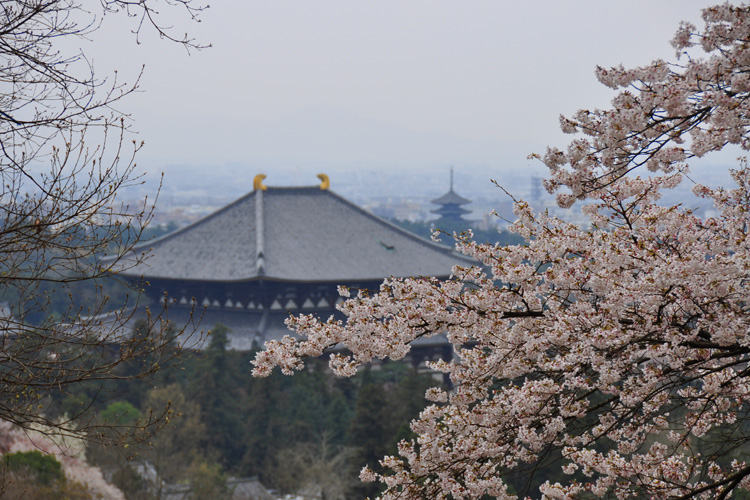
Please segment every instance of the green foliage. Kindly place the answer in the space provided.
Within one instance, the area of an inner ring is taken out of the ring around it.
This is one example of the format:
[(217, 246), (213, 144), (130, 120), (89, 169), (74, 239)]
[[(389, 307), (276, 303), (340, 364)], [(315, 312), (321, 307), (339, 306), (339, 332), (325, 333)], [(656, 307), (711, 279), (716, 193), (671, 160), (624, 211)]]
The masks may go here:
[(268, 377), (261, 379), (248, 378), (249, 386), (248, 395), (243, 405), (245, 444), (246, 448), (241, 465), (241, 469), (249, 474), (256, 475), (264, 479), (268, 477), (273, 464), (271, 458), (275, 444), (285, 440), (285, 409), (287, 401), (286, 395), (282, 390), (282, 375), (275, 373)]
[(354, 410), (342, 391), (338, 389), (334, 389), (331, 400), (327, 408), (327, 429), (337, 429), (340, 431), (333, 434), (330, 439), (332, 446), (345, 446), (351, 442), (346, 433), (341, 431), (350, 427), (354, 414)]
[(239, 412), (240, 402), (236, 381), (240, 376), (231, 362), (232, 356), (226, 351), (228, 329), (222, 325), (216, 325), (210, 332), (210, 342), (204, 356), (196, 362), (194, 377), (188, 388), (187, 398), (198, 405), (205, 425), (208, 431), (201, 437), (208, 457), (214, 458), (225, 467), (230, 469), (235, 467), (243, 457), (242, 441), (238, 439), (242, 433), (242, 423)]
[(327, 429), (330, 416), (328, 410), (331, 396), (325, 375), (319, 370), (309, 369), (301, 374), (300, 381), (293, 384), (290, 390), (289, 410), (289, 418), (291, 423), (289, 440), (295, 443), (308, 442), (317, 437), (324, 435)]
[(104, 425), (132, 426), (142, 419), (142, 415), (140, 411), (128, 401), (116, 401), (109, 404), (98, 416)]
[(383, 385), (373, 381), (366, 369), (358, 398), (354, 417), (349, 432), (352, 441), (357, 449), (357, 458), (359, 463), (367, 464), (374, 468), (378, 468), (378, 460), (385, 455), (388, 439), (389, 422), (388, 401), (385, 389)]
[[(121, 379), (113, 381), (104, 387), (104, 391), (115, 395), (139, 408), (143, 409), (142, 404), (149, 390), (156, 386), (166, 383), (178, 373), (178, 365), (186, 359), (177, 359), (172, 355), (178, 351), (174, 343), (174, 336), (178, 333), (170, 324), (166, 334), (171, 337), (170, 345), (161, 352), (149, 352), (137, 356), (133, 356), (129, 363), (122, 364), (117, 367), (116, 375)], [(133, 343), (152, 337), (161, 326), (157, 323), (150, 323), (144, 320), (140, 320), (135, 323), (131, 336)], [(121, 347), (126, 350), (129, 346), (125, 344)]]
[(35, 483), (45, 486), (49, 486), (55, 483), (63, 483), (65, 479), (61, 464), (54, 456), (44, 454), (37, 450), (26, 452), (19, 452), (8, 454), (3, 457), (4, 464), (7, 470), (11, 472), (19, 472), (31, 478)]
[(170, 404), (171, 408), (166, 427), (156, 434), (150, 443), (151, 447), (143, 453), (147, 460), (157, 468), (162, 479), (168, 482), (174, 482), (180, 480), (192, 463), (206, 454), (199, 438), (207, 434), (207, 428), (197, 403), (187, 399), (183, 387), (176, 383), (161, 387), (157, 387), (149, 391), (144, 403), (148, 411), (159, 412)]
[(232, 496), (232, 492), (227, 484), (227, 479), (218, 465), (210, 465), (204, 462), (200, 462), (191, 467), (190, 474), (193, 500), (230, 500)]
[(101, 500), (101, 496), (94, 497), (85, 484), (78, 482), (70, 481), (62, 483), (55, 483), (49, 486), (42, 485), (28, 482), (25, 478), (14, 477), (2, 486), (2, 498), (16, 500), (16, 499), (31, 500)]
[[(76, 387), (63, 405), (76, 406), (92, 402), (101, 422), (128, 424), (170, 408), (167, 425), (144, 446), (132, 446), (119, 452), (110, 448), (90, 447), (89, 456), (99, 464), (115, 471), (115, 482), (126, 490), (129, 498), (144, 499), (158, 487), (147, 481), (135, 481), (132, 460), (147, 461), (155, 467), (161, 479), (169, 483), (192, 482), (203, 492), (214, 491), (212, 498), (218, 499), (227, 492), (218, 487), (225, 474), (242, 477), (258, 476), (263, 484), (290, 493), (296, 488), (318, 488), (330, 495), (354, 491), (358, 497), (372, 492), (363, 490), (356, 476), (365, 463), (375, 467), (384, 454), (393, 452), (399, 439), (412, 437), (408, 423), (425, 407), (424, 390), (438, 383), (429, 376), (419, 374), (408, 364), (389, 362), (350, 379), (336, 378), (328, 369), (326, 360), (311, 360), (306, 370), (294, 377), (286, 377), (277, 372), (266, 378), (256, 379), (249, 376), (249, 363), (255, 353), (227, 350), (227, 329), (218, 324), (211, 332), (210, 341), (205, 349), (183, 359), (179, 365), (166, 366), (154, 376), (125, 383), (107, 382)], [(145, 369), (158, 359), (136, 359), (133, 364), (118, 368), (125, 374)], [(293, 475), (289, 469), (290, 457), (305, 456), (307, 461)], [(316, 473), (329, 475), (325, 484), (309, 480)], [(118, 398), (103, 406), (101, 394), (113, 395)], [(136, 335), (148, 335), (146, 325), (137, 326)]]

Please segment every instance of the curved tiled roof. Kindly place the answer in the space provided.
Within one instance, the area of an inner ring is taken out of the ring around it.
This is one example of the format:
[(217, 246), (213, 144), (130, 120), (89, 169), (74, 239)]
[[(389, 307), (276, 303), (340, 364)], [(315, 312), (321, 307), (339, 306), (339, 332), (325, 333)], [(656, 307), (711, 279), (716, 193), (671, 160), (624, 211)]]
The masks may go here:
[(458, 254), (448, 247), (425, 240), (371, 214), (332, 192), (315, 187), (269, 187), (264, 191), (254, 191), (192, 225), (136, 248), (140, 252), (149, 250), (150, 257), (143, 263), (121, 272), (125, 275), (186, 280), (219, 281), (243, 281), (261, 279), (297, 282), (340, 282), (381, 279), (392, 276), (448, 276), (455, 264), (471, 265), (474, 261)]
[(441, 205), (448, 204), (454, 204), (459, 205), (471, 203), (471, 200), (462, 197), (453, 191), (452, 187), (449, 192), (435, 199), (431, 200), (432, 203)]

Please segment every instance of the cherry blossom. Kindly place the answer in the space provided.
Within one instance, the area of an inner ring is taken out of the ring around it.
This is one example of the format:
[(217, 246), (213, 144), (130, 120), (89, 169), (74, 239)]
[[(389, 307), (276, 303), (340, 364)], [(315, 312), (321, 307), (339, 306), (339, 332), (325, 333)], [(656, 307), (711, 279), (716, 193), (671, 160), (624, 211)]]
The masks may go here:
[(100, 469), (87, 464), (85, 454), (85, 446), (83, 440), (79, 438), (50, 433), (51, 429), (39, 427), (33, 430), (21, 429), (6, 421), (0, 421), (0, 454), (35, 451), (54, 456), (61, 464), (66, 480), (84, 485), (93, 499), (102, 500), (125, 500), (124, 494), (117, 488), (105, 480)]
[[(703, 218), (684, 206), (659, 206), (660, 194), (683, 183), (690, 159), (735, 143), (750, 150), (750, 79), (750, 7), (725, 4), (703, 10), (704, 30), (683, 23), (673, 40), (679, 63), (656, 62), (640, 68), (599, 68), (598, 80), (619, 91), (608, 110), (584, 110), (560, 121), (564, 131), (578, 134), (565, 151), (552, 148), (538, 157), (551, 169), (546, 185), (564, 207), (581, 200), (592, 225), (583, 228), (547, 214), (536, 214), (525, 201), (516, 203), (513, 230), (526, 239), (526, 245), (499, 247), (457, 238), (457, 249), (481, 263), (473, 267), (455, 267), (451, 279), (417, 278), (386, 280), (374, 294), (353, 296), (339, 306), (347, 321), (300, 316), (287, 321), (296, 335), (269, 344), (254, 360), (254, 375), (265, 376), (277, 365), (287, 375), (303, 368), (305, 357), (322, 355), (332, 345), (347, 349), (329, 357), (332, 371), (347, 377), (372, 360), (404, 358), (415, 340), (445, 334), (454, 351), (453, 360), (433, 362), (430, 367), (451, 377), (450, 390), (430, 389), (425, 396), (432, 402), (410, 426), (417, 437), (400, 443), (398, 456), (383, 457), (380, 470), (362, 470), (361, 479), (384, 483), (383, 499), (478, 499), (482, 497), (564, 499), (589, 498), (716, 499), (749, 489), (750, 357), (750, 169), (744, 161), (731, 173), (736, 185), (718, 190), (696, 185), (692, 193), (713, 202), (719, 215)], [(539, 476), (556, 470), (555, 480)], [(635, 176), (639, 166), (651, 171)]]
[[(550, 177), (545, 184), (551, 192), (565, 185), (572, 194), (562, 193), (558, 195), (560, 203), (568, 206), (576, 200), (596, 195), (600, 189), (639, 166), (646, 165), (649, 170), (668, 172), (692, 157), (700, 157), (731, 144), (738, 144), (745, 149), (750, 149), (750, 140), (747, 135), (750, 88), (750, 76), (746, 70), (750, 60), (750, 48), (747, 44), (750, 15), (746, 6), (733, 6), (727, 3), (705, 9), (702, 16), (707, 25), (701, 33), (690, 23), (683, 23), (672, 41), (678, 57), (676, 64), (658, 60), (640, 68), (597, 68), (596, 76), (601, 83), (619, 91), (612, 101), (611, 109), (583, 109), (571, 117), (561, 117), (562, 130), (567, 133), (580, 133), (582, 137), (572, 142), (565, 151), (550, 147), (544, 155), (537, 155), (550, 169)], [(697, 48), (706, 51), (706, 57), (691, 57)]]

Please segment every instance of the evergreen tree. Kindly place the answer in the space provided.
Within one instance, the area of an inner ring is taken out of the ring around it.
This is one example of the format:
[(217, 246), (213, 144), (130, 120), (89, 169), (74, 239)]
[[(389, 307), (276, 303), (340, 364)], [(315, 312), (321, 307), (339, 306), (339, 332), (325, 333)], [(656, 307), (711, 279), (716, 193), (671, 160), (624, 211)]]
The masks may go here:
[(414, 436), (410, 427), (410, 422), (418, 417), (419, 413), (427, 406), (428, 402), (424, 396), (428, 388), (440, 385), (437, 381), (427, 374), (419, 374), (414, 368), (408, 367), (408, 369), (404, 377), (399, 380), (393, 387), (389, 397), (389, 412), (391, 416), (392, 427), (389, 432), (390, 437), (388, 445), (387, 454), (397, 454), (397, 443), (403, 439), (410, 439)]
[(207, 457), (214, 458), (226, 468), (231, 469), (239, 463), (242, 457), (242, 428), (239, 410), (239, 396), (237, 388), (226, 348), (228, 341), (227, 335), (228, 329), (222, 325), (216, 325), (211, 332), (210, 343), (203, 356), (195, 365), (196, 371), (188, 392), (188, 399), (197, 403), (203, 422), (207, 430), (203, 437), (202, 443)]
[[(357, 401), (354, 417), (349, 431), (350, 441), (355, 447), (355, 455), (354, 459), (358, 470), (366, 465), (375, 470), (381, 470), (379, 461), (387, 451), (389, 424), (390, 418), (385, 390), (382, 385), (373, 381), (368, 368), (364, 373), (362, 384)], [(356, 491), (363, 496), (371, 496), (379, 491), (379, 485), (372, 483), (363, 483)]]
[(270, 471), (273, 467), (273, 452), (279, 442), (284, 439), (286, 419), (284, 415), (284, 409), (287, 404), (286, 395), (282, 390), (282, 379), (280, 374), (275, 374), (267, 378), (250, 380), (248, 395), (244, 402), (243, 408), (244, 420), (244, 441), (245, 449), (242, 461), (241, 472), (246, 475), (256, 475), (264, 482), (268, 481)]
[(301, 374), (300, 380), (293, 380), (289, 401), (289, 411), (290, 427), (288, 431), (287, 438), (294, 443), (312, 442), (323, 437), (327, 430), (327, 419), (330, 400), (326, 380), (330, 376), (320, 365), (312, 364)]
[(328, 418), (326, 427), (327, 429), (326, 435), (329, 437), (330, 445), (334, 447), (347, 445), (348, 437), (346, 430), (350, 428), (354, 414), (353, 407), (350, 405), (342, 391), (335, 388), (331, 396), (331, 401), (327, 409)]

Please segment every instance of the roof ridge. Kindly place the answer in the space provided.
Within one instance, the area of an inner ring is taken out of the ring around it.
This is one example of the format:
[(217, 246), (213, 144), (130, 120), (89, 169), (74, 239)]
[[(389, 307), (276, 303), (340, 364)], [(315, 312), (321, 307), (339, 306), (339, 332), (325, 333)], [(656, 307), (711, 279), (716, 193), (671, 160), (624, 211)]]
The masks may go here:
[(172, 233), (139, 245), (136, 252), (147, 251), (151, 255), (147, 262), (122, 271), (129, 275), (143, 274), (153, 278), (233, 282), (257, 279), (298, 282), (341, 281), (364, 279), (382, 279), (391, 276), (448, 276), (453, 265), (471, 265), (472, 259), (459, 253), (449, 245), (430, 241), (368, 211), (333, 191), (316, 186), (290, 186), (255, 190), (193, 223)]

